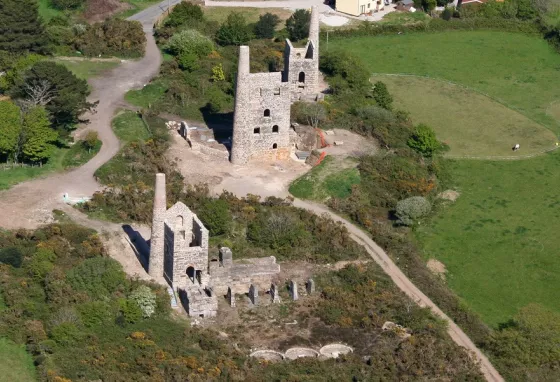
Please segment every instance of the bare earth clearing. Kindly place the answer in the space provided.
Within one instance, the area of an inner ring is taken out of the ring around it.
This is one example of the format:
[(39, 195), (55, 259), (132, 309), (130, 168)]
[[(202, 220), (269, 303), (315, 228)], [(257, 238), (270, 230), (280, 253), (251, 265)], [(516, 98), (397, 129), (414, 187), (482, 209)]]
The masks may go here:
[[(32, 228), (51, 221), (53, 208), (64, 210), (73, 220), (102, 232), (120, 233), (109, 239), (110, 254), (122, 263), (129, 275), (145, 276), (143, 269), (127, 241), (126, 236), (123, 242), (123, 226), (90, 220), (63, 203), (62, 195), (67, 192), (73, 197), (91, 195), (102, 187), (93, 178), (94, 172), (118, 152), (120, 144), (111, 129), (111, 120), (117, 108), (123, 101), (124, 94), (130, 89), (139, 88), (157, 74), (161, 61), (161, 56), (152, 36), (152, 21), (166, 10), (166, 1), (139, 13), (131, 18), (143, 22), (147, 40), (146, 55), (142, 60), (126, 62), (106, 75), (91, 82), (93, 90), (91, 100), (100, 100), (96, 113), (87, 117), (92, 121), (87, 128), (98, 132), (103, 144), (100, 153), (82, 167), (69, 172), (27, 182), (18, 185), (9, 190), (0, 193), (0, 207), (3, 213), (0, 217), (0, 226), (7, 229)], [(450, 319), (402, 273), (385, 252), (364, 233), (350, 222), (336, 215), (323, 206), (295, 199), (294, 205), (321, 214), (325, 213), (346, 226), (354, 240), (363, 245), (371, 256), (393, 280), (398, 287), (420, 305), (429, 307), (437, 315), (449, 322), (449, 334), (456, 343), (466, 348), (479, 362), (486, 379), (490, 381), (503, 381), (501, 377), (488, 360), (457, 325)], [(306, 171), (304, 165), (289, 175), (285, 175), (275, 166), (266, 166), (250, 173), (243, 169), (236, 168), (227, 162), (223, 161), (217, 164), (206, 163), (204, 168), (198, 162), (182, 164), (182, 170), (202, 167), (204, 174), (214, 171), (216, 177), (214, 190), (235, 184), (244, 183), (236, 192), (244, 193), (249, 189), (252, 193), (275, 194), (282, 197), (289, 180)], [(307, 8), (318, 1), (280, 1), (241, 3), (236, 2), (214, 3), (220, 5), (234, 6), (248, 4), (252, 6), (273, 7)], [(147, 238), (147, 230), (137, 228), (143, 238)], [(271, 182), (270, 173), (278, 179)], [(180, 0), (169, 1), (172, 6)]]

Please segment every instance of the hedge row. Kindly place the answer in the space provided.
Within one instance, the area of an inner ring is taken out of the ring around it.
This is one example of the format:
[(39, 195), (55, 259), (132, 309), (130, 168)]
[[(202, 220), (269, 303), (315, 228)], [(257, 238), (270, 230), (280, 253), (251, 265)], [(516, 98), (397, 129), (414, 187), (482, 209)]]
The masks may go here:
[[(410, 32), (435, 32), (457, 30), (493, 30), (511, 32), (517, 32), (529, 34), (541, 34), (541, 30), (538, 25), (533, 22), (514, 19), (476, 18), (443, 20), (443, 19), (436, 18), (429, 21), (403, 25), (385, 24), (380, 24), (365, 22), (356, 29), (347, 29), (331, 31), (328, 38), (343, 38), (365, 36), (385, 35)], [(326, 36), (326, 32), (322, 32), (322, 37)]]

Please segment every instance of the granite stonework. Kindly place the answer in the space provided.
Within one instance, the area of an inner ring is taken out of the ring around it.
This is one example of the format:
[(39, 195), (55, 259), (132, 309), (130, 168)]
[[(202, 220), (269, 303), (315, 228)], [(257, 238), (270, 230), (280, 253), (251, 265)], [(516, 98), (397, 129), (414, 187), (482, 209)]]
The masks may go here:
[(274, 257), (246, 259), (235, 263), (231, 249), (224, 247), (220, 248), (219, 261), (209, 261), (208, 250), (209, 233), (197, 216), (185, 205), (180, 201), (167, 210), (165, 194), (165, 174), (156, 174), (156, 181), (149, 263), (149, 274), (155, 278), (163, 275), (177, 293), (190, 316), (199, 317), (209, 317), (216, 316), (218, 308), (217, 296), (228, 296), (231, 307), (235, 304), (234, 293), (247, 293), (251, 287), (267, 290), (273, 279), (281, 270)]
[(248, 46), (240, 46), (235, 99), (234, 123), (231, 153), (231, 162), (235, 164), (244, 164), (251, 160), (283, 160), (288, 158), (294, 149), (293, 136), (290, 124), (290, 109), (292, 101), (315, 98), (319, 88), (319, 22), (318, 9), (314, 5), (311, 12), (311, 18), (308, 42), (304, 48), (294, 48), (292, 43), (287, 39), (284, 54), (284, 72), (256, 73), (250, 73), (250, 54)]

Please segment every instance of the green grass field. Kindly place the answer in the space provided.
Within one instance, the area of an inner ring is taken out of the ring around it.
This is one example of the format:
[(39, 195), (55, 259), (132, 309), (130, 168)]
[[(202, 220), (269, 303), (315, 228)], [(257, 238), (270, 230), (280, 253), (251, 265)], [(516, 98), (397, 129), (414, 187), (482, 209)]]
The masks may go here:
[(356, 167), (357, 162), (353, 159), (349, 158), (343, 159), (327, 156), (323, 162), (296, 180), (290, 185), (289, 192), (296, 197), (303, 199), (310, 199), (319, 201), (323, 201), (331, 197), (342, 198), (350, 196), (353, 185), (360, 183), (360, 177), (358, 169)]
[(155, 82), (148, 84), (140, 90), (132, 90), (127, 92), (125, 96), (125, 100), (131, 104), (137, 106), (144, 108), (148, 108), (160, 99), (163, 94), (167, 91), (167, 85), (161, 81), (156, 80)]
[(221, 23), (225, 21), (230, 13), (235, 11), (243, 14), (249, 23), (253, 23), (258, 21), (260, 15), (264, 15), (266, 13), (271, 13), (279, 16), (280, 22), (277, 29), (283, 28), (285, 20), (291, 16), (292, 12), (291, 10), (279, 8), (266, 8), (266, 9), (247, 7), (203, 7), (204, 13), (207, 19)]
[(39, 9), (39, 14), (43, 19), (46, 22), (50, 21), (53, 18), (57, 16), (62, 16), (63, 14), (64, 13), (50, 6), (50, 0), (38, 0)]
[(328, 49), (341, 48), (361, 56), (369, 66), (373, 73), (405, 73), (430, 76), (436, 78), (444, 79), (468, 86), (501, 100), (511, 108), (514, 108), (530, 118), (547, 126), (557, 135), (560, 131), (560, 123), (546, 112), (551, 102), (560, 100), (560, 88), (557, 83), (560, 73), (560, 55), (539, 36), (530, 36), (512, 33), (485, 31), (450, 31), (443, 33), (412, 33), (399, 35), (335, 39), (331, 38)]
[(67, 150), (62, 161), (62, 166), (67, 169), (78, 167), (86, 163), (91, 159), (98, 153), (102, 145), (102, 141), (98, 140), (94, 148), (88, 151), (83, 145), (82, 141), (78, 141)]
[(461, 195), (453, 205), (446, 208), (426, 226), (421, 226), (417, 232), (417, 236), (424, 249), (426, 258), (435, 257), (446, 265), (448, 272), (448, 283), (475, 311), (479, 312), (487, 323), (495, 325), (511, 318), (517, 309), (533, 302), (540, 303), (556, 311), (560, 311), (558, 292), (560, 288), (560, 259), (557, 246), (559, 225), (560, 197), (557, 191), (560, 187), (560, 151), (531, 159), (515, 161), (455, 161), (451, 163), (452, 173)]
[[(395, 107), (410, 112), (414, 123), (425, 123), (433, 127), (439, 139), (450, 146), (449, 156), (493, 157), (527, 155), (537, 153), (555, 147), (556, 137), (550, 130), (519, 113), (481, 94), (458, 85), (454, 85), (444, 81), (412, 76), (396, 76), (382, 75), (373, 77), (372, 81), (382, 81), (387, 84), (389, 91), (393, 95)], [(518, 142), (523, 149), (513, 153), (511, 147)]]
[(0, 338), (0, 356), (2, 360), (0, 363), (0, 379), (3, 381), (7, 381), (30, 382), (36, 381), (36, 373), (32, 358), (26, 351), (24, 345), (17, 345), (5, 338)]
[(116, 61), (103, 61), (81, 60), (75, 60), (75, 61), (55, 59), (56, 62), (65, 66), (69, 70), (73, 72), (77, 77), (83, 79), (87, 79), (98, 76), (109, 70), (116, 68), (120, 63)]

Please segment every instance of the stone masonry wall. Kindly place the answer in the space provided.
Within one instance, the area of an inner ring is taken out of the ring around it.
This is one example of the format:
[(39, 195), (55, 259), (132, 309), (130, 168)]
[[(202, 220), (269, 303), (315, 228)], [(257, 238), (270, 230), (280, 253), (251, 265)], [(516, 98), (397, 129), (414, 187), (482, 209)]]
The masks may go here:
[(282, 82), (281, 72), (265, 73), (250, 73), (249, 47), (241, 45), (239, 53), (238, 75), (235, 102), (234, 125), (231, 161), (235, 164), (244, 164), (251, 158), (257, 157), (262, 153), (272, 150), (285, 149), (290, 149), (289, 131), (290, 127), (290, 93), (288, 85)]
[(290, 141), (290, 110), (291, 102), (317, 92), (319, 87), (319, 22), (318, 9), (314, 5), (311, 12), (309, 39), (305, 48), (294, 48), (291, 42), (287, 39), (284, 55), (285, 66), (283, 74), (279, 72), (267, 73), (250, 73), (250, 54), (248, 46), (240, 46), (239, 51), (239, 56), (235, 102), (233, 138), (232, 143), (231, 160), (232, 164), (245, 164), (249, 159), (266, 160), (282, 160), (288, 158), (292, 148)]

